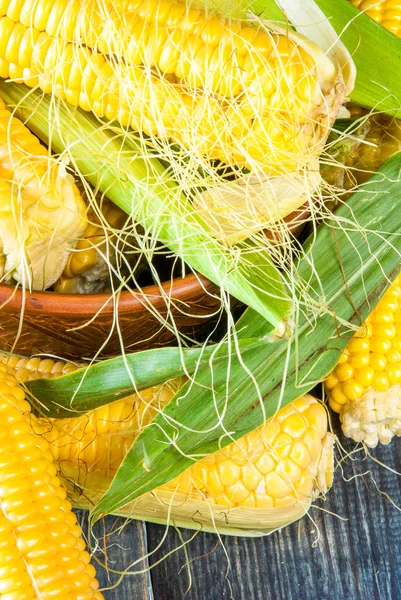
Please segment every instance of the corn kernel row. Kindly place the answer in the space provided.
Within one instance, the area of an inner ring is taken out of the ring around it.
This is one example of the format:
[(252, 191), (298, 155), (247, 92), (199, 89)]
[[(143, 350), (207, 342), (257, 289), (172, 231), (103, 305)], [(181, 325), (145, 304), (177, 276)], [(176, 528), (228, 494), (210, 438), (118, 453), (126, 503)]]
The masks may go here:
[(90, 558), (81, 535), (81, 530), (71, 509), (71, 504), (66, 498), (66, 492), (57, 475), (49, 445), (45, 438), (34, 433), (31, 423), (30, 405), (25, 399), (23, 391), (4, 363), (0, 363), (0, 413), (3, 426), (0, 433), (2, 450), (0, 460), (0, 596), (1, 600), (51, 600), (100, 600), (104, 597), (98, 590), (94, 567), (89, 563)]

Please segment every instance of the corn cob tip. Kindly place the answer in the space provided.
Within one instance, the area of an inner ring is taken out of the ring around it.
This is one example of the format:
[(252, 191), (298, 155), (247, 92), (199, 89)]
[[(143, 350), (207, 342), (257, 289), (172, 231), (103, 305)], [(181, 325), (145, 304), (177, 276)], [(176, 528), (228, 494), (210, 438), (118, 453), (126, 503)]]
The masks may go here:
[(55, 282), (61, 273), (70, 252), (84, 232), (86, 225), (86, 206), (71, 176), (63, 163), (59, 163), (49, 156), (48, 152), (22, 122), (11, 114), (0, 99), (0, 276), (9, 283), (20, 282), (30, 289), (41, 290), (48, 288)]
[(364, 394), (359, 400), (345, 404), (340, 413), (340, 418), (344, 435), (358, 442), (364, 442), (369, 448), (375, 448), (379, 443), (386, 445), (390, 443), (394, 436), (401, 436), (401, 387), (399, 384), (390, 387), (389, 389), (383, 392), (371, 389)]
[(358, 442), (362, 441), (369, 447), (374, 447), (379, 443), (388, 444), (394, 436), (401, 436), (401, 274), (394, 281), (360, 329), (351, 340), (333, 371), (326, 379), (325, 383), (330, 407), (339, 414), (344, 434)]

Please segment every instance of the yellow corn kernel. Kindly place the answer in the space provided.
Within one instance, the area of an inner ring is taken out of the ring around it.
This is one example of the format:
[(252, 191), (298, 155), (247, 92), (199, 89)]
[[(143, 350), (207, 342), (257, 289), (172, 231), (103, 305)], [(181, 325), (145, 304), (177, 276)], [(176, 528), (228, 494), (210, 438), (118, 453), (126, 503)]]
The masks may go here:
[(3, 426), (2, 435), (2, 454), (0, 460), (0, 530), (1, 534), (0, 555), (0, 598), (34, 600), (38, 598), (56, 598), (60, 600), (78, 600), (82, 598), (100, 600), (104, 597), (99, 591), (93, 567), (89, 563), (89, 557), (81, 537), (81, 531), (57, 474), (49, 444), (44, 438), (35, 434), (31, 425), (30, 405), (25, 399), (23, 391), (4, 363), (0, 363), (0, 409)]
[[(327, 433), (327, 420), (324, 407), (310, 396), (305, 396), (296, 409), (292, 407), (292, 415), (278, 413), (269, 423), (224, 449), (196, 463), (181, 475), (161, 489), (178, 491), (191, 497), (231, 506), (252, 506), (259, 508), (266, 506), (265, 495), (269, 496), (269, 506), (275, 506), (275, 499), (291, 496), (293, 502), (308, 500), (314, 495), (323, 441)], [(93, 411), (78, 418), (59, 421), (38, 420), (34, 427), (49, 441), (55, 458), (62, 467), (74, 465), (79, 468), (81, 480), (84, 484), (85, 475), (90, 472), (112, 476), (137, 435), (174, 394), (183, 382), (179, 380), (157, 388), (153, 388)], [(279, 432), (265, 448), (264, 431), (268, 432), (273, 421), (278, 426)], [(298, 493), (298, 480), (305, 480), (305, 470), (310, 473), (308, 490), (304, 482), (302, 495)], [(115, 412), (118, 418), (111, 416), (111, 411)]]
[(147, 135), (170, 139), (203, 156), (275, 175), (305, 167), (312, 156), (318, 155), (329, 130), (329, 121), (339, 105), (343, 92), (336, 69), (329, 59), (314, 46), (299, 42), (296, 35), (268, 30), (264, 27), (252, 26), (195, 8), (188, 8), (185, 1), (133, 3), (128, 1), (62, 0), (50, 4), (45, 0), (16, 2), (5, 0), (0, 7), (0, 74), (4, 77), (23, 79), (27, 85), (38, 86), (47, 93), (53, 90), (57, 96), (109, 120), (117, 120)]
[(364, 12), (378, 23), (399, 37), (401, 37), (401, 4), (399, 0), (350, 0), (352, 4)]
[(7, 365), (8, 370), (15, 378), (19, 382), (23, 383), (40, 378), (53, 378), (67, 374), (72, 372), (81, 366), (74, 363), (67, 363), (63, 361), (56, 361), (52, 359), (42, 359), (38, 358), (30, 359), (24, 358), (14, 355), (7, 355), (0, 352), (0, 365), (3, 364)]
[(79, 417), (50, 421), (46, 419), (40, 419), (34, 424), (35, 431), (44, 435), (49, 442), (55, 457), (60, 464), (75, 462), (85, 467), (88, 472), (95, 470), (105, 473), (115, 472), (123, 457), (130, 447), (138, 433), (149, 423), (171, 398), (182, 384), (182, 380), (175, 380), (165, 385), (148, 389), (119, 401), (106, 405)]
[[(401, 315), (401, 275), (399, 275), (384, 295), (361, 329), (366, 331), (371, 337), (360, 337), (359, 331), (351, 341), (343, 354), (343, 361), (339, 362), (325, 382), (329, 404), (334, 411), (339, 413), (344, 433), (356, 441), (364, 441), (368, 446), (375, 447), (378, 442), (388, 443), (394, 435), (401, 435), (401, 329), (398, 325)], [(388, 398), (388, 405), (386, 408), (386, 398)]]
[(7, 282), (19, 281), (33, 289), (46, 289), (59, 277), (70, 253), (86, 228), (86, 207), (72, 178), (63, 165), (56, 162), (28, 129), (6, 109), (4, 103), (0, 99), (0, 253), (3, 263), (2, 272)]
[[(54, 286), (54, 291), (61, 293), (101, 293), (109, 290), (110, 284), (110, 277), (109, 270), (116, 258), (116, 252), (114, 247), (110, 242), (113, 238), (113, 230), (121, 230), (127, 220), (127, 214), (112, 203), (106, 200), (102, 202), (100, 214), (92, 208), (88, 209), (87, 220), (88, 224), (83, 236), (78, 242), (74, 251), (70, 254), (60, 278)], [(107, 255), (107, 264), (104, 259)], [(144, 267), (146, 261), (142, 261)]]
[[(264, 426), (245, 436), (230, 446), (213, 455), (215, 463), (220, 466), (220, 482), (225, 488), (224, 493), (219, 488), (219, 496), (224, 495), (229, 501), (229, 506), (240, 506), (249, 504), (258, 508), (266, 507), (266, 497), (269, 507), (291, 503), (311, 497), (316, 481), (318, 465), (322, 450), (322, 441), (327, 433), (327, 420), (324, 407), (309, 395), (297, 400), (297, 408), (293, 403), (281, 410)], [(201, 485), (196, 484), (192, 473), (206, 464), (207, 459), (202, 459), (197, 466), (191, 467), (186, 471), (186, 483), (189, 472), (192, 480), (192, 489), (189, 493), (200, 498), (204, 497), (210, 502), (215, 503), (219, 501), (208, 481), (207, 468)], [(275, 422), (281, 431), (275, 436), (273, 443), (266, 449), (263, 443), (263, 431), (267, 430), (270, 422)], [(182, 474), (165, 486), (188, 494), (188, 489), (183, 486)], [(241, 454), (245, 461), (238, 460)], [(298, 488), (301, 481), (302, 491)], [(283, 498), (287, 499), (282, 503)]]

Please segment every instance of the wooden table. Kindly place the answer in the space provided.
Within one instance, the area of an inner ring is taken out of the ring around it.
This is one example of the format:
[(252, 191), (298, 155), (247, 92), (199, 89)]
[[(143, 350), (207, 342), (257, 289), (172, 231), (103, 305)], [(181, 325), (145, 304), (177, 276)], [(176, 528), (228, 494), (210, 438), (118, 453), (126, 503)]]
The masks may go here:
[[(348, 458), (337, 467), (334, 484), (325, 501), (318, 501), (308, 517), (264, 538), (239, 538), (224, 536), (220, 539), (215, 535), (182, 530), (178, 532), (172, 528), (132, 521), (118, 531), (125, 522), (114, 517), (107, 517), (105, 528), (109, 535), (107, 542), (108, 565), (112, 569), (130, 569), (138, 574), (125, 576), (118, 587), (104, 592), (105, 600), (247, 600), (401, 600), (401, 477), (366, 457), (363, 450)], [(388, 446), (371, 451), (373, 457), (391, 469), (401, 472), (401, 440), (397, 439)], [(98, 576), (102, 586), (110, 586), (117, 580), (116, 576), (99, 567)], [(345, 451), (350, 452), (355, 446), (340, 437)], [(104, 524), (95, 528), (97, 536), (103, 535)], [(80, 512), (80, 519), (86, 527), (86, 515)], [(99, 550), (95, 555), (104, 562), (104, 554)], [(141, 560), (147, 552), (151, 553), (149, 559)], [(140, 573), (150, 565), (154, 565), (150, 571)], [(104, 548), (104, 539), (100, 537), (99, 544)], [(178, 549), (186, 541), (185, 550)]]

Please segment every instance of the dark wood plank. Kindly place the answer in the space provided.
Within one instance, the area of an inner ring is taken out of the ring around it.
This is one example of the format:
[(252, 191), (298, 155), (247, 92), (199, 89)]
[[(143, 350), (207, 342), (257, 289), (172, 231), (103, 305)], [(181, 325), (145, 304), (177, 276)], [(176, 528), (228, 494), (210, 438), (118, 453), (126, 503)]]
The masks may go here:
[[(146, 527), (144, 522), (128, 521), (113, 516), (109, 516), (95, 525), (91, 540), (93, 549), (97, 539), (97, 549), (95, 555), (99, 562), (92, 561), (96, 567), (98, 578), (101, 588), (105, 588), (104, 595), (105, 600), (154, 600), (150, 576), (148, 568), (149, 564), (147, 559), (143, 559), (147, 552), (147, 536)], [(76, 511), (80, 523), (86, 535), (88, 532), (88, 515), (86, 511)], [(111, 570), (136, 572), (136, 574), (125, 574), (116, 588), (111, 589), (120, 580), (120, 575)], [(105, 561), (107, 555), (107, 568)]]
[[(353, 461), (346, 459), (342, 469), (337, 470), (334, 487), (328, 495), (326, 502), (317, 502), (318, 506), (339, 516), (335, 516), (316, 508), (303, 520), (265, 538), (250, 539), (223, 537), (220, 544), (214, 535), (200, 533), (187, 547), (190, 563), (189, 568), (183, 551), (179, 550), (153, 569), (151, 573), (154, 595), (156, 600), (216, 600), (233, 598), (237, 600), (331, 600), (337, 598), (348, 600), (401, 600), (401, 561), (400, 556), (401, 514), (383, 494), (387, 494), (394, 502), (401, 506), (400, 477), (368, 459), (364, 460), (360, 456)], [(387, 448), (383, 447), (371, 452), (377, 459), (394, 469), (400, 471), (400, 441), (395, 441)], [(180, 537), (171, 529), (167, 541), (151, 560), (156, 561), (180, 544)], [(147, 525), (150, 550), (158, 544), (165, 531), (161, 526)], [(192, 586), (186, 595), (191, 570)], [(182, 531), (185, 540), (190, 539), (190, 532)], [(342, 477), (349, 479), (361, 473), (366, 474), (345, 482)], [(352, 444), (345, 444), (349, 450)]]

